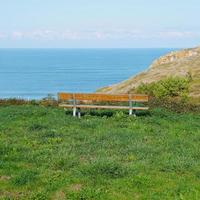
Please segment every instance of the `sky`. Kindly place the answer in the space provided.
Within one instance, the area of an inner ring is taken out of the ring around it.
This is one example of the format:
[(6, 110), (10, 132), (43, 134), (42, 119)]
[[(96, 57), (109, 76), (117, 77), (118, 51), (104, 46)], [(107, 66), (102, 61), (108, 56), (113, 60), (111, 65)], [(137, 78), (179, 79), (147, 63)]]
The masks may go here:
[(200, 25), (199, 21), (200, 17), (200, 0), (105, 0), (0, 0), (0, 48), (180, 48), (191, 47), (200, 45)]

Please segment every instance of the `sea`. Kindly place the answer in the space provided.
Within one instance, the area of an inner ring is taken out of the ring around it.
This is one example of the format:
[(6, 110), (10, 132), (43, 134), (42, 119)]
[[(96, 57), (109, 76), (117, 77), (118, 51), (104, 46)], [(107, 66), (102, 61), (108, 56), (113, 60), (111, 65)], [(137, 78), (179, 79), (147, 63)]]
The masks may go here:
[(142, 71), (147, 69), (152, 62), (159, 57), (175, 49), (0, 49), (0, 98), (13, 98), (36, 99), (46, 98), (49, 95), (56, 97), (57, 92), (82, 92), (89, 93), (94, 92), (99, 88), (114, 84), (124, 80)]

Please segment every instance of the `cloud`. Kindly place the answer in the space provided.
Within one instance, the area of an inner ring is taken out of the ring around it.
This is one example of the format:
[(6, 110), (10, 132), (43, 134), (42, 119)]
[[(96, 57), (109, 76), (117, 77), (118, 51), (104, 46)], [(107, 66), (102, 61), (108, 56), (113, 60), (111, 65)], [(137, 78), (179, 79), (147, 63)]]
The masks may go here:
[(6, 38), (6, 34), (0, 32), (0, 39), (2, 39)]
[[(65, 30), (61, 31), (51, 30), (42, 29), (30, 31), (15, 31), (11, 33), (11, 38), (15, 40), (23, 39), (34, 40), (89, 40), (110, 40), (137, 39), (137, 40), (142, 39), (188, 39), (193, 38), (200, 37), (200, 32), (196, 31), (178, 31), (174, 30), (156, 31), (140, 30), (136, 29), (132, 29), (114, 28), (116, 29), (98, 30)], [(2, 37), (0, 32), (0, 38)]]
[(162, 31), (158, 33), (158, 36), (162, 38), (175, 38), (179, 39), (177, 38), (181, 39), (188, 38), (200, 37), (200, 32), (192, 31)]
[(11, 38), (14, 39), (18, 39), (16, 40), (21, 39), (46, 39), (50, 40), (48, 39), (53, 39), (54, 35), (52, 31), (44, 30), (35, 30), (33, 31), (15, 31), (11, 33)]
[(58, 38), (61, 36), (61, 39), (66, 40), (78, 40), (83, 39), (82, 36), (83, 36), (81, 32), (69, 30), (66, 30), (57, 34)]
[(24, 38), (24, 33), (21, 31), (14, 31), (12, 34), (12, 38), (15, 39), (20, 39)]

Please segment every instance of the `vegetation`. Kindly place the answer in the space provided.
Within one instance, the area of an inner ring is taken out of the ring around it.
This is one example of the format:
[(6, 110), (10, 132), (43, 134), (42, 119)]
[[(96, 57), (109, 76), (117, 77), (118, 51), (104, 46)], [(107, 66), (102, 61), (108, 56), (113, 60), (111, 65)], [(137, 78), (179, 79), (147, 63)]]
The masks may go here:
[(148, 103), (151, 108), (158, 108), (158, 107), (162, 108), (178, 113), (186, 113), (191, 112), (196, 113), (200, 113), (200, 105), (196, 103), (191, 102), (191, 100), (190, 98), (188, 102), (188, 97), (186, 96), (187, 97), (167, 98), (163, 98), (165, 99), (159, 98), (153, 98), (151, 96), (149, 103)]
[(126, 200), (131, 199), (200, 199), (200, 193), (200, 115), (192, 113), (184, 113), (180, 114), (162, 109), (156, 109), (152, 110), (148, 113), (142, 113), (136, 118), (130, 117), (125, 113), (114, 111), (104, 111), (86, 112), (84, 116), (80, 119), (71, 117), (71, 110), (66, 115), (63, 110), (55, 107), (45, 107), (41, 105), (18, 105), (0, 106), (0, 199), (80, 199), (84, 200), (93, 199), (111, 200), (122, 199)]
[(185, 77), (169, 77), (161, 80), (157, 82), (154, 82), (147, 84), (142, 83), (134, 92), (150, 95), (150, 100), (149, 104), (152, 109), (152, 107), (156, 108), (159, 106), (175, 112), (191, 112), (189, 111), (196, 112), (200, 112), (200, 99), (196, 98), (195, 99), (189, 96), (189, 91), (191, 81), (192, 83), (192, 78), (190, 74), (190, 73)]
[(190, 80), (188, 78), (180, 77), (168, 77), (157, 82), (153, 82), (148, 84), (142, 84), (137, 88), (137, 92), (140, 93), (146, 94), (157, 98), (161, 98), (178, 97), (188, 97), (189, 85)]

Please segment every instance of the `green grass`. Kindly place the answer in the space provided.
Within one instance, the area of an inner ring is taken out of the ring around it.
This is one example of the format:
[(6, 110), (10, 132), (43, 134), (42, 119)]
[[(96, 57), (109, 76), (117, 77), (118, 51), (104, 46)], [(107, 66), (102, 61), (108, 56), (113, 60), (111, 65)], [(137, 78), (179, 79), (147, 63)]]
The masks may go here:
[(51, 107), (47, 108), (41, 106), (23, 105), (18, 106), (0, 106), (0, 199), (76, 199), (83, 200), (96, 199), (107, 200), (150, 199), (200, 199), (200, 115), (191, 113), (179, 114), (160, 109), (152, 110), (149, 114), (139, 116), (135, 118), (119, 112), (98, 111), (94, 113), (86, 113), (81, 119), (73, 118), (69, 113), (67, 116), (63, 110)]

